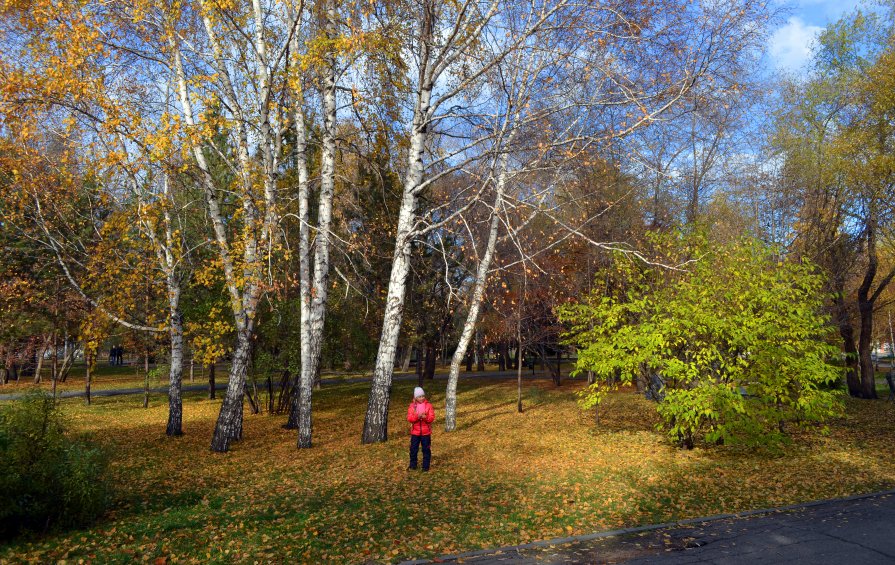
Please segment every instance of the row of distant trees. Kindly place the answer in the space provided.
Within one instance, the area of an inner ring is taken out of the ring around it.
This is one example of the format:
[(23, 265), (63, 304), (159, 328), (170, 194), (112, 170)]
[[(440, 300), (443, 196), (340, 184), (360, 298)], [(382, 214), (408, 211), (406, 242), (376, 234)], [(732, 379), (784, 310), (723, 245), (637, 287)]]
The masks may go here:
[[(880, 263), (869, 250), (883, 240), (888, 201), (877, 199), (866, 224), (855, 224), (853, 212), (866, 202), (851, 192), (837, 201), (841, 212), (830, 241), (850, 241), (848, 271), (820, 256), (830, 251), (809, 229), (832, 227), (811, 171), (826, 172), (825, 159), (802, 159), (804, 135), (783, 136), (804, 100), (784, 100), (768, 161), (739, 143), (757, 126), (751, 114), (759, 91), (750, 80), (769, 16), (762, 2), (521, 2), (498, 0), (446, 4), (429, 0), (373, 2), (357, 6), (330, 1), (223, 5), (201, 1), (173, 6), (158, 4), (4, 6), (1, 23), (10, 48), (4, 50), (2, 181), (3, 284), (16, 286), (4, 304), (8, 348), (24, 336), (78, 335), (90, 366), (109, 332), (122, 330), (165, 340), (169, 372), (169, 436), (182, 434), (181, 385), (187, 356), (207, 365), (229, 358), (229, 380), (211, 446), (221, 452), (241, 436), (248, 371), (276, 371), (290, 393), (288, 426), (297, 429), (299, 448), (312, 446), (313, 389), (324, 365), (372, 366), (373, 378), (361, 440), (385, 441), (392, 375), (412, 354), (433, 359), (437, 347), (451, 356), (445, 416), (448, 431), (456, 426), (459, 371), (475, 348), (515, 343), (542, 357), (563, 338), (554, 309), (588, 291), (615, 254), (656, 267), (643, 244), (646, 232), (706, 224), (713, 241), (728, 241), (747, 231), (782, 245), (788, 258), (810, 253), (833, 281), (842, 274), (840, 327), (854, 322), (848, 304), (879, 303), (891, 275), (876, 276)], [(859, 267), (875, 262), (868, 289), (851, 294)], [(819, 69), (814, 82), (837, 75)], [(839, 100), (858, 101), (850, 90)]]

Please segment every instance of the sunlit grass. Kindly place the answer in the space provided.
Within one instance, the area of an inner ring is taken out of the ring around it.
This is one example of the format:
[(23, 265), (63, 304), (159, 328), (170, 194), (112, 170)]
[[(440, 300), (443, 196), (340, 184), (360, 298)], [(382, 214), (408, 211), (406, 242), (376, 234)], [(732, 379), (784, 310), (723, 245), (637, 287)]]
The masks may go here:
[[(145, 375), (142, 363), (114, 366), (104, 361), (99, 361), (92, 372), (91, 391), (143, 388), (145, 384)], [(19, 393), (36, 387), (49, 392), (53, 389), (49, 363), (45, 362), (42, 371), (42, 377), (40, 385), (35, 385), (31, 376), (22, 376), (17, 382), (13, 380), (5, 385), (0, 385), (0, 395)], [(83, 392), (85, 388), (86, 366), (82, 363), (75, 363), (65, 381), (56, 381), (57, 392)], [(320, 377), (327, 382), (337, 382), (347, 380), (371, 378), (371, 372), (367, 370), (350, 370), (346, 371), (324, 370)], [(193, 367), (191, 379), (188, 361), (183, 369), (183, 385), (208, 386), (208, 369), (197, 364)], [(153, 389), (167, 387), (168, 376), (165, 368), (156, 371), (156, 365), (151, 365), (149, 387)], [(216, 365), (215, 381), (218, 385), (225, 384), (228, 380), (229, 363), (221, 362)], [(254, 377), (259, 388), (266, 386), (267, 375), (258, 374)], [(411, 367), (408, 371), (395, 370), (395, 375), (402, 376), (415, 375), (415, 368)], [(282, 374), (278, 371), (270, 376), (275, 387), (279, 381)], [(435, 369), (438, 374), (447, 373), (448, 367), (440, 365)], [(486, 371), (497, 371), (497, 365), (486, 365)]]
[(848, 417), (832, 424), (829, 435), (806, 433), (779, 455), (718, 448), (683, 451), (671, 446), (654, 427), (657, 421), (652, 404), (627, 391), (610, 396), (596, 427), (593, 413), (579, 410), (572, 392), (581, 382), (555, 388), (548, 383), (526, 384), (526, 412), (516, 413), (514, 381), (461, 382), (459, 430), (448, 435), (441, 430), (444, 398), (441, 385), (428, 387), (437, 412), (431, 473), (407, 473), (407, 426), (403, 419), (413, 382), (395, 383), (388, 443), (362, 447), (360, 440), (368, 384), (324, 388), (315, 395), (314, 449), (297, 451), (295, 433), (281, 428), (286, 416), (246, 415), (245, 439), (224, 456), (207, 450), (219, 404), (193, 394), (185, 404), (185, 437), (174, 439), (164, 437), (165, 400), (156, 396), (145, 410), (137, 397), (98, 398), (90, 408), (76, 400), (64, 401), (74, 428), (92, 434), (115, 454), (111, 477), (118, 502), (106, 518), (92, 528), (13, 543), (0, 549), (0, 560), (128, 562), (163, 557), (182, 562), (335, 562), (392, 561), (642, 524), (787, 504), (877, 490), (895, 485), (895, 430), (878, 423), (894, 420), (895, 403), (848, 401)]

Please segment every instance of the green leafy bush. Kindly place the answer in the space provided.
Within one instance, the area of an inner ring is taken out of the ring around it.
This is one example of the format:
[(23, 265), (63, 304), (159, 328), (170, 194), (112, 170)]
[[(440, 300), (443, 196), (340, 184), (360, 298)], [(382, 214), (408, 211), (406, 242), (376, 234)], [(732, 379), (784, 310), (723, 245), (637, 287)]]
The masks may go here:
[(567, 340), (579, 348), (577, 372), (592, 371), (599, 378), (583, 392), (583, 406), (596, 406), (608, 390), (620, 384), (635, 384), (658, 403), (657, 409), (671, 438), (691, 448), (696, 441), (756, 444), (774, 444), (786, 438), (785, 426), (820, 422), (841, 412), (841, 398), (828, 388), (843, 372), (833, 364), (840, 350), (828, 342), (831, 326), (824, 312), (822, 282), (809, 264), (782, 260), (761, 242), (745, 240), (712, 249), (700, 237), (656, 237), (655, 247), (665, 253), (669, 264), (684, 264), (685, 268), (679, 270), (641, 265), (621, 256), (597, 278), (601, 286), (577, 304), (565, 305), (558, 314), (571, 327)]
[(51, 528), (60, 528), (84, 525), (95, 519), (104, 509), (109, 498), (105, 477), (107, 458), (102, 450), (81, 439), (72, 438), (65, 433), (65, 419), (54, 399), (38, 391), (27, 394), (24, 398), (0, 409), (0, 539), (8, 538), (24, 530), (44, 531)]

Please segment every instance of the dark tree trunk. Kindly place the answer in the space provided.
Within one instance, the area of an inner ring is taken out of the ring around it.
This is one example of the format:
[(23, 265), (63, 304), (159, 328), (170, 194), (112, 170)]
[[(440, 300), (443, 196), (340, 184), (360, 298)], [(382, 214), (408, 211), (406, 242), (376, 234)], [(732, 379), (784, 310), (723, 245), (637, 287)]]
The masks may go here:
[[(560, 386), (561, 382), (559, 370), (560, 366), (558, 361), (556, 365), (550, 362), (546, 349), (543, 345), (539, 345), (538, 350), (543, 372), (549, 372), (551, 379), (555, 386)], [(557, 356), (561, 355), (557, 352)]]
[(52, 354), (51, 375), (53, 382), (54, 390), (55, 392), (55, 383), (58, 378), (59, 366), (57, 333), (56, 333), (55, 328), (52, 337)]
[(502, 341), (499, 343), (497, 356), (498, 358), (498, 371), (502, 372), (507, 370), (506, 362), (507, 360), (507, 354), (508, 350), (506, 342)]
[(874, 399), (879, 398), (876, 391), (875, 370), (871, 354), (872, 350), (873, 308), (874, 304), (865, 297), (859, 297), (859, 301), (858, 305), (860, 317), (860, 334), (858, 348), (858, 354), (860, 362), (860, 372), (861, 378), (860, 397), (867, 399)]
[(482, 373), (485, 369), (485, 352), (482, 343), (481, 335), (477, 333), (477, 342), (476, 346), (477, 360), (477, 365), (476, 370)]
[(299, 395), (301, 372), (300, 369), (296, 374), (294, 379), (289, 379), (289, 391), (288, 395), (289, 415), (287, 421), (283, 426), (284, 429), (297, 430), (299, 426), (300, 399)]
[(241, 440), (243, 431), (243, 407), (248, 359), (251, 345), (251, 327), (237, 332), (237, 342), (230, 371), (228, 385), (216, 424), (211, 446), (212, 451), (222, 453), (228, 450), (231, 442)]
[(281, 380), (280, 390), (278, 394), (278, 413), (280, 413), (284, 410), (286, 406), (290, 406), (290, 419), (291, 417), (292, 395), (297, 394), (298, 380), (299, 376), (298, 372), (294, 378), (288, 368), (283, 373)]
[(554, 384), (557, 386), (561, 386), (561, 381), (562, 371), (561, 367), (562, 363), (562, 349), (558, 347), (556, 354), (556, 367), (554, 375)]
[(143, 366), (144, 372), (144, 393), (143, 408), (149, 408), (150, 388), (149, 365), (149, 351), (147, 347), (144, 353), (144, 362)]
[(142, 408), (149, 408), (150, 388), (150, 380), (148, 371), (144, 371), (144, 392), (143, 403)]
[(216, 399), (216, 386), (215, 377), (216, 365), (214, 360), (208, 366), (208, 381), (209, 387), (208, 396), (210, 400)]
[(252, 390), (249, 390), (248, 386), (248, 382), (245, 383), (245, 388), (244, 392), (247, 399), (250, 405), (251, 411), (254, 416), (260, 413), (260, 410), (256, 401), (257, 393), (257, 389), (253, 380), (252, 386)]
[(519, 355), (520, 361), (517, 365), (517, 409), (518, 413), (523, 413), (522, 388), (522, 355), (521, 351), (522, 347), (522, 337), (521, 333), (522, 319), (522, 301), (519, 301), (517, 316), (516, 333), (516, 337), (520, 352)]
[(859, 357), (854, 334), (854, 329), (851, 323), (845, 302), (842, 294), (838, 292), (835, 300), (837, 315), (837, 324), (841, 339), (843, 340), (843, 347), (845, 355), (845, 364), (846, 382), (850, 396), (855, 397), (860, 397), (861, 393), (861, 380), (859, 374)]
[(418, 386), (423, 387), (424, 362), (423, 357), (423, 352), (422, 348), (417, 348), (416, 365), (416, 371), (418, 383), (417, 387)]
[(87, 355), (85, 357), (86, 364), (85, 381), (85, 401), (87, 405), (91, 405), (91, 356)]
[(878, 216), (875, 206), (871, 205), (868, 212), (865, 229), (867, 261), (867, 266), (862, 282), (857, 291), (857, 301), (860, 323), (860, 330), (858, 348), (861, 376), (861, 397), (867, 399), (877, 399), (875, 370), (871, 355), (872, 349), (873, 312), (875, 303), (881, 293), (890, 282), (895, 274), (895, 269), (884, 276), (878, 281), (875, 291), (872, 287), (879, 267), (876, 244), (877, 240)]
[(434, 376), (436, 368), (436, 357), (437, 351), (436, 346), (436, 342), (433, 341), (426, 344), (426, 349), (424, 373), (424, 378), (431, 380)]
[(290, 371), (286, 369), (281, 376), (276, 405), (276, 413), (282, 413), (288, 406), (288, 415), (287, 422), (283, 426), (284, 429), (297, 429), (298, 424), (297, 415), (293, 398), (297, 392), (298, 384), (297, 379), (300, 377), (293, 378)]
[(56, 399), (58, 377), (59, 377), (58, 348), (57, 334), (54, 328), (53, 338), (52, 336), (53, 357), (51, 369), (52, 389), (53, 398)]

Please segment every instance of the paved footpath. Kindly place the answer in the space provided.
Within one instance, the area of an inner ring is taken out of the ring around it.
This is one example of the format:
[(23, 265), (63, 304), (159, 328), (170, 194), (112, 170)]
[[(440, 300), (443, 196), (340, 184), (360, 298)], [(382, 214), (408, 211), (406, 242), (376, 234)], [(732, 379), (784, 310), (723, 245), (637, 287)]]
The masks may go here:
[(454, 563), (473, 563), (477, 565), (579, 564), (616, 563), (638, 564), (784, 564), (842, 564), (853, 565), (895, 563), (895, 491), (836, 500), (815, 502), (800, 506), (751, 512), (746, 514), (689, 520), (685, 522), (580, 536), (497, 550), (445, 557), (433, 562)]

